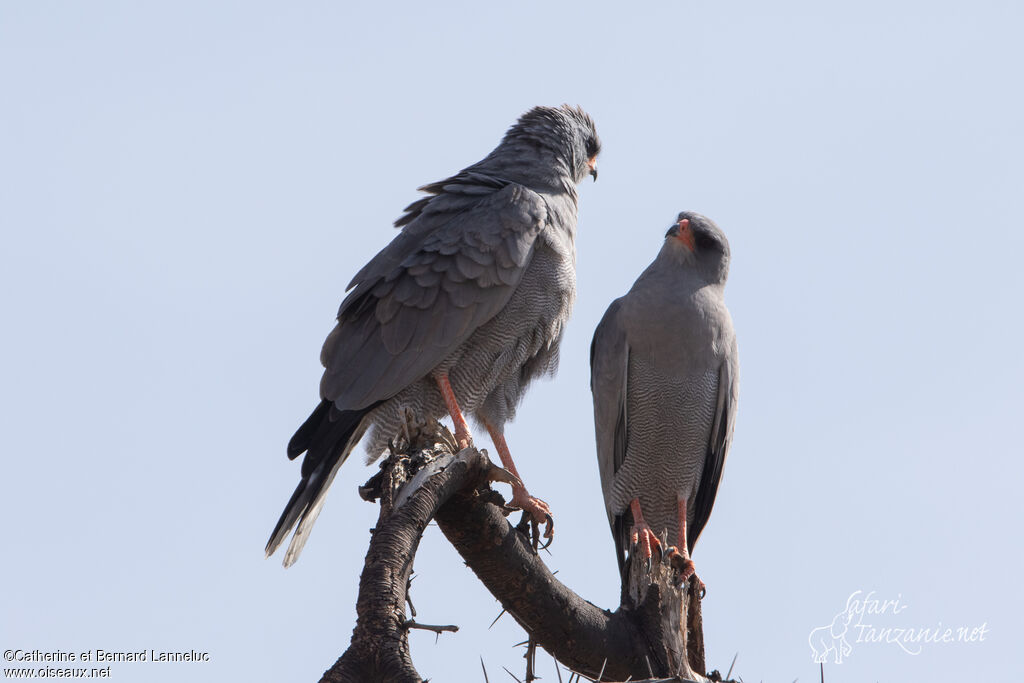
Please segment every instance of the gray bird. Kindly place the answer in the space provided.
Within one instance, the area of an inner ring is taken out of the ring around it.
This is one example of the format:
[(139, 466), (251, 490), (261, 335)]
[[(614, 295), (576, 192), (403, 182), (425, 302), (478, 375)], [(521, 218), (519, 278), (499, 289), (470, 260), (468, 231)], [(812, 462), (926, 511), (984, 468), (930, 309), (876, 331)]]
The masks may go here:
[(504, 467), (518, 478), (511, 501), (541, 523), (551, 520), (546, 503), (530, 496), (516, 470), (503, 435), (504, 424), (512, 419), (525, 388), (535, 377), (556, 371), (559, 344), (575, 298), (575, 238), (578, 197), (576, 187), (588, 174), (597, 179), (596, 158), (601, 146), (592, 120), (580, 107), (536, 107), (522, 116), (487, 157), (449, 178), (418, 188), (429, 195), (409, 205), (394, 225), (403, 230), (354, 276), (338, 314), (338, 323), (324, 344), (320, 359), (326, 369), (320, 385), (321, 402), (291, 439), (286, 450), (291, 460), (305, 452), (300, 481), (265, 547), (268, 558), (298, 523), (284, 559), (285, 567), (294, 563), (323, 504), (327, 490), (337, 470), (368, 429), (368, 462), (376, 459), (405, 422), (405, 408), (421, 419), (451, 415), (459, 444), (466, 448), (472, 439), (463, 413), (470, 414), (489, 431)]
[(628, 292), (610, 305), (596, 331), (591, 348), (591, 376), (598, 457), (603, 493), (623, 582), (627, 581), (627, 549), (639, 547), (649, 560), (652, 544), (660, 545), (656, 535), (667, 529), (669, 541), (677, 543), (673, 559), (686, 579), (695, 571), (690, 555), (711, 513), (734, 428), (738, 389), (738, 352), (732, 324), (723, 296), (731, 252), (725, 235), (713, 221), (699, 214), (683, 211), (669, 230), (659, 254)]

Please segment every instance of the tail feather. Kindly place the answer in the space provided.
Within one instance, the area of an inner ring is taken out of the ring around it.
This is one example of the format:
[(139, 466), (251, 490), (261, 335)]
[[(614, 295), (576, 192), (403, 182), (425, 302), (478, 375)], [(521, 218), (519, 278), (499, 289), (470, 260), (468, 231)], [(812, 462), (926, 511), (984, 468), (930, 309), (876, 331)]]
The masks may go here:
[(308, 450), (313, 439), (319, 429), (324, 418), (333, 406), (332, 402), (323, 399), (317, 407), (298, 429), (289, 441), (287, 448), (288, 458), (293, 460), (304, 452)]
[(621, 586), (620, 603), (624, 605), (629, 594), (629, 575), (630, 567), (629, 558), (632, 523), (632, 515), (628, 508), (621, 515), (614, 515), (611, 521), (612, 531), (616, 548), (616, 557), (619, 569)]
[(323, 505), (326, 493), (338, 469), (348, 456), (365, 431), (364, 419), (379, 403), (361, 410), (342, 411), (335, 408), (331, 402), (324, 400), (318, 406), (290, 440), (287, 454), (292, 460), (303, 452), (307, 453), (302, 466), (302, 478), (286, 506), (270, 537), (265, 549), (267, 558), (273, 554), (296, 525), (298, 526), (285, 556), (284, 565), (289, 566), (295, 562)]

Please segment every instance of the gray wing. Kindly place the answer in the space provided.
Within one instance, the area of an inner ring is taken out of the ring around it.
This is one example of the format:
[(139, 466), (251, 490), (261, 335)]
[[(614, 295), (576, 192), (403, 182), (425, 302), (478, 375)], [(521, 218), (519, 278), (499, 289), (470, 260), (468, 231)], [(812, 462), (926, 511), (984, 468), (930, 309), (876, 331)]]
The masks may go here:
[(710, 516), (722, 475), (726, 458), (733, 437), (738, 396), (738, 353), (734, 339), (731, 352), (719, 368), (716, 411), (696, 496), (694, 519), (687, 525), (687, 540), (688, 547), (691, 553)]
[(509, 184), (498, 190), (479, 186), (455, 188), (431, 198), (423, 205), (413, 205), (415, 216), (395, 240), (362, 269), (350, 285), (353, 289), (340, 306), (337, 325), (325, 342), (320, 358), (326, 369), (321, 382), (321, 397), (344, 410), (360, 409), (389, 398), (428, 373), (505, 306), (519, 282), (533, 252), (534, 242), (547, 223), (546, 205), (539, 195), (521, 185)]
[(618, 317), (623, 302), (621, 297), (610, 305), (595, 332), (591, 347), (591, 387), (593, 398), (598, 463), (607, 513), (615, 543), (620, 572), (624, 572), (624, 564), (629, 544), (630, 525), (625, 513), (621, 514), (611, 508), (611, 489), (615, 474), (624, 462), (628, 437), (628, 418), (626, 407), (629, 355), (629, 347), (625, 331)]

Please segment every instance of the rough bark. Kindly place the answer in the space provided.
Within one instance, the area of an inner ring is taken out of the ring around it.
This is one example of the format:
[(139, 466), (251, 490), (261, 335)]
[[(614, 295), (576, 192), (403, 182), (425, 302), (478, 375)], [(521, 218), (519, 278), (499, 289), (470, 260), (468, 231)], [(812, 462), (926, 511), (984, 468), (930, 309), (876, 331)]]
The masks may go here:
[(408, 642), (408, 629), (416, 625), (405, 617), (408, 586), (416, 550), (423, 531), (442, 503), (470, 481), (476, 481), (490, 464), (476, 449), (468, 449), (452, 456), (455, 447), (449, 434), (418, 432), (414, 445), (408, 437), (385, 462), (380, 472), (360, 490), (366, 499), (381, 498), (381, 508), (377, 525), (373, 531), (360, 582), (357, 604), (357, 621), (349, 647), (320, 680), (327, 683), (382, 681), (401, 683), (419, 683), (421, 679), (411, 661)]
[(491, 593), (536, 642), (564, 664), (586, 676), (604, 681), (653, 679), (678, 681), (696, 679), (705, 672), (699, 598), (692, 583), (678, 588), (673, 568), (656, 558), (649, 573), (636, 564), (631, 594), (615, 612), (606, 611), (581, 598), (551, 574), (527, 536), (509, 523), (502, 498), (488, 484), (508, 475), (472, 447), (452, 456), (455, 447), (447, 430), (435, 424), (425, 428), (412, 427), (375, 477), (361, 491), (366, 499), (381, 498), (381, 512), (366, 559), (357, 602), (357, 622), (349, 648), (321, 680), (333, 683), (353, 681), (420, 681), (409, 655), (405, 609), (408, 581), (420, 535), (432, 518)]
[[(665, 672), (687, 679), (699, 679), (705, 670), (699, 587), (696, 576), (684, 584), (679, 582), (676, 569), (655, 549), (649, 568), (639, 553), (631, 555), (628, 576), (620, 610), (631, 610), (645, 636), (652, 661), (652, 671)], [(669, 548), (667, 537), (663, 532), (660, 547)]]

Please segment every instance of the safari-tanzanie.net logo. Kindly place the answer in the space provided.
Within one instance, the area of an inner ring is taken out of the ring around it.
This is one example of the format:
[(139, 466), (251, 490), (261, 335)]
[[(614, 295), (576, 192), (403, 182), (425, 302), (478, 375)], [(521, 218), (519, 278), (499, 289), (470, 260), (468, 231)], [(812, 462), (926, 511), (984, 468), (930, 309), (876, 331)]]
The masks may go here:
[(945, 625), (941, 623), (925, 626), (914, 623), (901, 593), (894, 599), (877, 598), (874, 591), (865, 593), (859, 590), (852, 593), (847, 600), (845, 608), (835, 615), (830, 624), (813, 629), (808, 638), (813, 661), (817, 663), (833, 662), (839, 665), (853, 653), (854, 647), (864, 644), (898, 647), (907, 654), (918, 655), (927, 647), (955, 643), (978, 643), (984, 641), (989, 632), (986, 621), (979, 625)]

